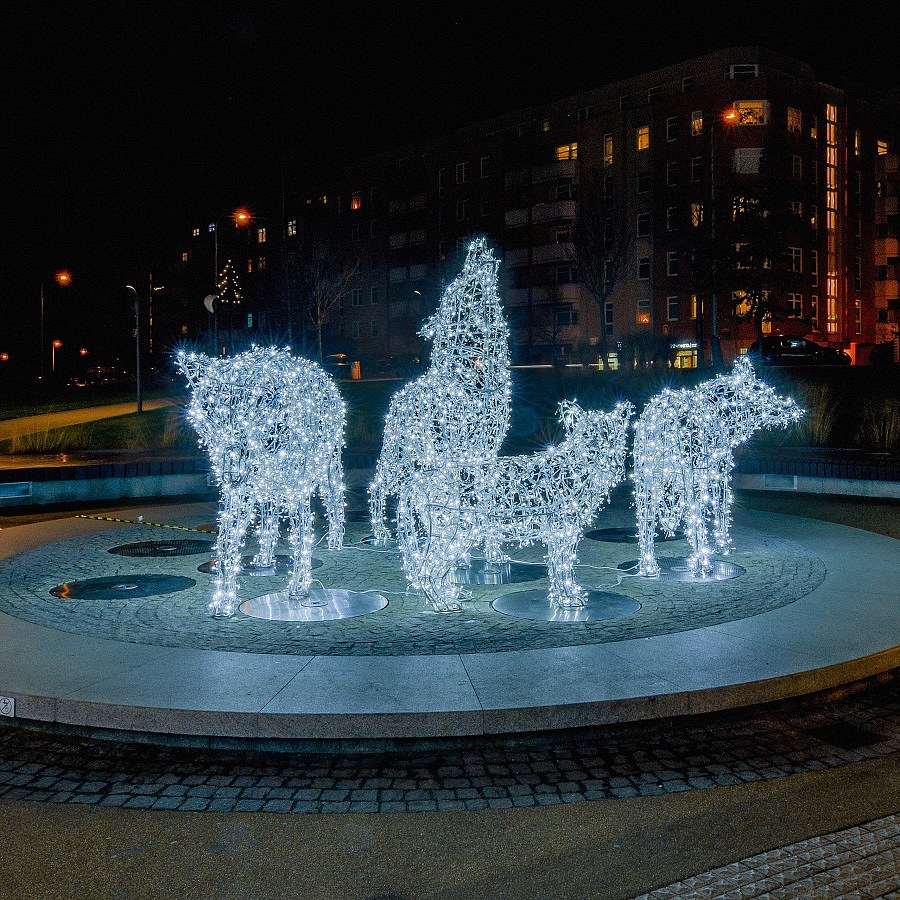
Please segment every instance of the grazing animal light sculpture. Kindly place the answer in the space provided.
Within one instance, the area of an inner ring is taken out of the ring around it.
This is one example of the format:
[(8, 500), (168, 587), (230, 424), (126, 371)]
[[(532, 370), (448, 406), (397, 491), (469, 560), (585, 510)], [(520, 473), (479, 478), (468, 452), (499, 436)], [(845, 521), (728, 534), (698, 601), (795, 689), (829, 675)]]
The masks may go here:
[(240, 554), (248, 528), (260, 513), (259, 550), (253, 564), (266, 566), (272, 563), (279, 521), (283, 514), (289, 519), (293, 570), (288, 592), (297, 598), (306, 595), (311, 582), (311, 554), (314, 538), (310, 497), (317, 491), (324, 504), (329, 527), (328, 544), (331, 549), (341, 548), (344, 530), (344, 493), (341, 460), (345, 419), (344, 403), (332, 378), (316, 363), (292, 356), (287, 349), (257, 347), (233, 357), (214, 358), (194, 353), (179, 353), (178, 364), (193, 391), (187, 414), (210, 458), (211, 467), (220, 488), (215, 589), (208, 610), (215, 616), (232, 616), (237, 600), (237, 577), (241, 571)]
[(574, 577), (577, 547), (585, 528), (607, 502), (611, 488), (624, 477), (628, 424), (634, 408), (628, 403), (619, 403), (611, 414), (584, 410), (575, 403), (565, 402), (560, 405), (560, 418), (567, 436), (560, 445), (537, 454), (497, 458), (476, 465), (440, 464), (416, 470), (409, 489), (401, 493), (400, 506), (409, 506), (398, 514), (399, 538), (405, 572), (413, 586), (421, 588), (437, 611), (459, 610), (462, 587), (451, 580), (455, 565), (480, 541), (498, 547), (506, 541), (525, 546), (539, 541), (547, 547), (550, 603), (565, 608), (582, 607), (587, 596)]
[(655, 553), (655, 532), (660, 527), (669, 536), (681, 525), (692, 550), (689, 560), (691, 574), (705, 577), (712, 571), (710, 529), (714, 546), (722, 553), (730, 551), (731, 507), (731, 476), (734, 465), (734, 449), (749, 439), (757, 429), (777, 426), (786, 427), (804, 414), (792, 399), (783, 397), (757, 378), (747, 357), (737, 359), (730, 374), (718, 376), (692, 390), (664, 390), (649, 402), (636, 423), (634, 445), (634, 477), (640, 551), (639, 575), (656, 576), (661, 571)]
[[(496, 458), (510, 424), (509, 334), (497, 291), (498, 261), (482, 237), (470, 242), (462, 272), (446, 289), (438, 308), (419, 333), (433, 342), (429, 368), (424, 374), (397, 392), (391, 400), (385, 422), (383, 446), (369, 490), (371, 522), (376, 543), (385, 544), (391, 536), (385, 522), (386, 497), (393, 495), (399, 497), (416, 472), (447, 463), (481, 465)], [(486, 548), (487, 557), (497, 562), (498, 548)]]

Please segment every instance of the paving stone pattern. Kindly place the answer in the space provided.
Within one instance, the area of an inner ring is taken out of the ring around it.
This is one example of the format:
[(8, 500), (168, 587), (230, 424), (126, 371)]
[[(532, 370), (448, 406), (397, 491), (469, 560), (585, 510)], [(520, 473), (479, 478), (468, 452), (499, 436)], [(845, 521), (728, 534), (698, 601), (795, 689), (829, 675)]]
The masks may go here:
[(30, 731), (0, 723), (0, 799), (89, 804), (96, 806), (227, 812), (240, 810), (291, 813), (402, 812), (528, 807), (661, 795), (772, 779), (900, 753), (900, 679), (850, 696), (791, 702), (769, 708), (599, 730), (588, 736), (516, 737), (505, 744), (476, 742), (464, 748), (447, 750), (308, 754), (177, 748), (119, 743)]
[(900, 815), (894, 814), (862, 825), (777, 848), (652, 891), (635, 900), (691, 900), (695, 898), (770, 898), (774, 900), (796, 900), (802, 898), (900, 898)]
[[(0, 562), (0, 611), (52, 628), (129, 642), (178, 647), (269, 653), (335, 655), (431, 655), (550, 648), (639, 638), (697, 628), (754, 615), (785, 605), (811, 592), (825, 577), (825, 563), (796, 544), (742, 526), (735, 529), (737, 550), (728, 558), (746, 569), (746, 573), (732, 580), (701, 585), (640, 578), (617, 571), (618, 564), (637, 557), (637, 544), (586, 539), (580, 544), (578, 577), (585, 587), (617, 593), (639, 602), (639, 611), (618, 618), (590, 623), (537, 622), (500, 615), (490, 604), (499, 594), (547, 587), (542, 545), (510, 550), (514, 559), (534, 563), (535, 580), (500, 586), (470, 586), (472, 596), (459, 613), (441, 614), (430, 611), (421, 595), (408, 592), (396, 549), (372, 548), (367, 521), (349, 523), (345, 550), (331, 552), (322, 542), (313, 552), (324, 564), (313, 572), (323, 587), (377, 591), (390, 601), (383, 611), (351, 619), (312, 623), (262, 621), (239, 613), (229, 619), (211, 619), (204, 610), (211, 591), (211, 576), (197, 571), (204, 557), (193, 556), (132, 558), (109, 553), (111, 547), (137, 541), (191, 539), (198, 534), (136, 524), (48, 545)], [(108, 576), (133, 576), (137, 574), (167, 574), (195, 578), (194, 588), (155, 597), (100, 601), (56, 598), (49, 593), (62, 583)], [(240, 580), (241, 600), (283, 590), (288, 578), (245, 577)], [(621, 500), (602, 513), (596, 524), (606, 527), (633, 527), (633, 511)], [(176, 523), (185, 528), (209, 525), (215, 506), (197, 503), (195, 513)], [(687, 556), (686, 542), (668, 541), (660, 548), (666, 556)]]

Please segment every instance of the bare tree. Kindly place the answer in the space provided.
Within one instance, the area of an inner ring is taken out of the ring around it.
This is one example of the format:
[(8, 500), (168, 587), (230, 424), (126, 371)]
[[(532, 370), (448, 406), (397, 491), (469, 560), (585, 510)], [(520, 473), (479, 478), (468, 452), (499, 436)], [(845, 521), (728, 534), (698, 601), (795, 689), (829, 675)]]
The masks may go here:
[(304, 340), (308, 328), (313, 332), (319, 361), (323, 358), (323, 330), (342, 300), (350, 293), (354, 276), (359, 272), (360, 260), (347, 255), (345, 243), (341, 241), (335, 222), (323, 217), (316, 220), (298, 222), (297, 233), (290, 239), (293, 243), (284, 255), (286, 286), (285, 308), (289, 337), (292, 343), (296, 335)]
[(599, 352), (605, 369), (609, 367), (610, 342), (606, 314), (607, 305), (625, 267), (632, 240), (632, 234), (628, 227), (622, 192), (617, 190), (607, 181), (597, 176), (583, 180), (580, 192), (580, 211), (572, 236), (575, 260), (582, 281), (597, 303), (599, 316)]

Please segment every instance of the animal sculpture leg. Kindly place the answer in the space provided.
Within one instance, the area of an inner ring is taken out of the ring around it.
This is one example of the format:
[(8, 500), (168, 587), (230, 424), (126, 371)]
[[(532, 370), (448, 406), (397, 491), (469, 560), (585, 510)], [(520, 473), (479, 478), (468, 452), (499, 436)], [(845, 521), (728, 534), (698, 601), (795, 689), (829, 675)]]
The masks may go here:
[(581, 537), (580, 533), (573, 534), (570, 529), (563, 529), (561, 533), (557, 532), (545, 536), (550, 583), (549, 598), (551, 604), (564, 608), (581, 608), (586, 604), (587, 592), (576, 582), (574, 570), (577, 560), (576, 549)]
[(692, 497), (692, 505), (686, 509), (685, 520), (685, 533), (692, 550), (688, 561), (691, 573), (700, 576), (707, 576), (712, 570), (710, 559), (712, 552), (709, 544), (708, 531), (706, 520), (708, 501), (705, 487), (696, 481), (691, 485)]
[(258, 551), (253, 558), (251, 565), (255, 568), (269, 568), (274, 565), (275, 549), (278, 539), (279, 507), (277, 502), (271, 499), (263, 502), (260, 511), (260, 523), (258, 529)]
[(719, 473), (719, 479), (713, 496), (714, 508), (714, 532), (713, 536), (717, 549), (723, 554), (728, 554), (732, 548), (731, 533), (730, 535), (732, 494), (730, 482), (731, 478), (730, 468), (724, 466)]
[(655, 534), (657, 522), (657, 503), (646, 483), (643, 473), (637, 472), (635, 476), (635, 499), (637, 514), (637, 518), (639, 549), (639, 565), (638, 574), (647, 577), (656, 577), (661, 573), (655, 550)]
[(344, 492), (343, 477), (339, 450), (330, 457), (327, 479), (327, 495), (323, 498), (328, 522), (328, 548), (335, 551), (343, 546), (344, 530)]
[(383, 474), (379, 465), (376, 470), (376, 475), (369, 489), (369, 505), (371, 525), (375, 544), (383, 546), (389, 542), (391, 535), (385, 521), (386, 493), (387, 493)]
[(223, 492), (222, 502), (218, 519), (218, 536), (216, 546), (217, 573), (215, 578), (213, 597), (206, 609), (215, 617), (227, 617), (233, 615), (237, 600), (237, 578), (240, 572), (240, 554), (253, 512), (253, 503), (248, 493), (242, 492)]
[(296, 598), (307, 596), (312, 581), (311, 568), (311, 560), (314, 535), (310, 498), (308, 495), (289, 511), (290, 527), (289, 539), (292, 550), (293, 564), (293, 571), (288, 587), (289, 597)]

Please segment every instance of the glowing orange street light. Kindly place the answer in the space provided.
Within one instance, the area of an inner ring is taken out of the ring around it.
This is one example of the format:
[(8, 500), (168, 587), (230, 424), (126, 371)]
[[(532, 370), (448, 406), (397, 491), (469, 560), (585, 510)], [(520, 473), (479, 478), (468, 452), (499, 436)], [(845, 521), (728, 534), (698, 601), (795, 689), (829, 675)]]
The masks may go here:
[[(40, 340), (39, 349), (40, 371), (40, 380), (43, 381), (44, 375), (44, 361), (45, 321), (44, 308), (45, 304), (44, 297), (44, 283), (42, 279), (40, 286)], [(55, 274), (54, 279), (61, 287), (68, 287), (72, 282), (72, 276), (68, 270), (62, 269)]]
[(252, 216), (249, 210), (243, 207), (242, 207), (235, 210), (232, 216), (235, 223), (236, 227), (248, 226), (252, 220)]
[(70, 273), (66, 270), (61, 270), (56, 274), (55, 279), (61, 286), (66, 286), (71, 283), (72, 278)]
[(6, 352), (0, 352), (0, 362), (5, 362), (9, 361), (9, 354)]
[(83, 347), (79, 349), (79, 355), (82, 357), (86, 357), (89, 353), (89, 352), (88, 348), (84, 347)]
[(733, 107), (724, 112), (722, 117), (725, 122), (734, 122), (737, 118), (737, 112)]
[(52, 372), (55, 373), (55, 360), (56, 350), (61, 348), (63, 345), (62, 341), (58, 339), (54, 339), (51, 344), (52, 350)]

